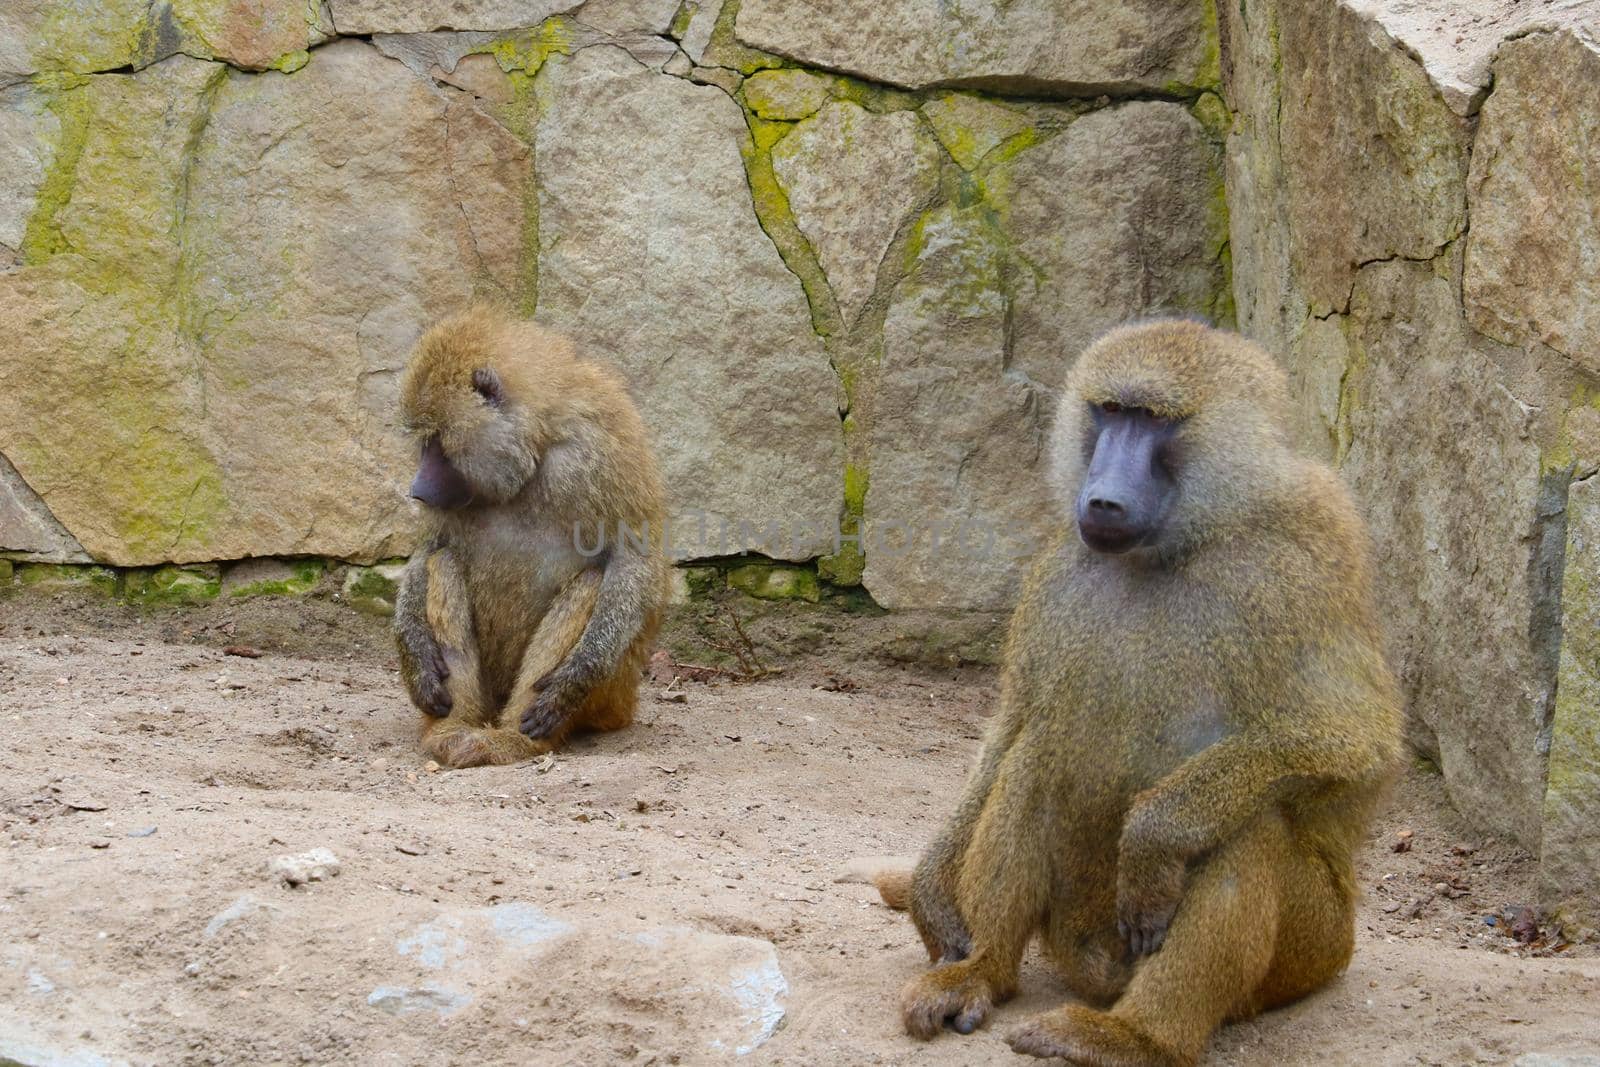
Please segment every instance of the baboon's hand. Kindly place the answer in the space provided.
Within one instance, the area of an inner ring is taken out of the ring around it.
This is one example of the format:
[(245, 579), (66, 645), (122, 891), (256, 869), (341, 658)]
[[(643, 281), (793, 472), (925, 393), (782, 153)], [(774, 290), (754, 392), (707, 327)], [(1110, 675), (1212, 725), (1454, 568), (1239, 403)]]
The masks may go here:
[(441, 650), (435, 646), (428, 649), (421, 655), (417, 666), (416, 693), (417, 702), (421, 710), (429, 715), (442, 718), (448, 715), (453, 705), (453, 698), (446, 683), (451, 673)]
[(1182, 897), (1186, 865), (1173, 855), (1129, 855), (1129, 849), (1124, 847), (1118, 870), (1117, 912), (1119, 933), (1127, 943), (1130, 954), (1134, 959), (1152, 954), (1160, 948)]
[(540, 683), (538, 694), (532, 706), (523, 713), (519, 723), (519, 729), (522, 734), (534, 740), (553, 735), (577, 709), (582, 701), (583, 694), (577, 687), (556, 677), (549, 677)]

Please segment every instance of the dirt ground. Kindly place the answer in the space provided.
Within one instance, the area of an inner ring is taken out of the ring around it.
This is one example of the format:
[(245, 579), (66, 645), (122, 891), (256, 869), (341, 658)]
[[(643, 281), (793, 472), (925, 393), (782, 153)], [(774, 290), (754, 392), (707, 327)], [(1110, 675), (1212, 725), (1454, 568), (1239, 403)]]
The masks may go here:
[[(742, 1006), (781, 1003), (781, 1023), (745, 1060), (761, 1063), (1023, 1063), (1000, 1040), (1010, 1026), (1065, 996), (1036, 960), (1025, 968), (1023, 993), (977, 1035), (918, 1043), (902, 1035), (894, 1009), (900, 986), (926, 962), (907, 919), (880, 906), (868, 886), (834, 881), (853, 856), (913, 854), (949, 810), (995, 694), (991, 672), (795, 656), (777, 678), (757, 683), (680, 683), (683, 703), (662, 699), (652, 684), (634, 729), (577, 742), (547, 765), (432, 773), (420, 758), (383, 623), (322, 600), (278, 600), (143, 614), (105, 601), (17, 594), (0, 604), (0, 1064), (531, 1063), (696, 1063), (730, 1056), (712, 1049)], [(1219, 1034), (1209, 1064), (1433, 1064), (1582, 1062), (1600, 1049), (1600, 960), (1593, 945), (1568, 945), (1512, 909), (1535, 897), (1529, 857), (1461, 830), (1435, 777), (1419, 770), (1402, 781), (1365, 854), (1358, 950), (1348, 973), (1310, 1000)], [(343, 868), (338, 876), (290, 889), (266, 871), (273, 856), (329, 848)], [(763, 990), (718, 993), (702, 970), (728, 973), (725, 952), (774, 958)], [(848, 624), (831, 624), (831, 649), (850, 647)], [(260, 658), (224, 655), (224, 645), (250, 645)]]

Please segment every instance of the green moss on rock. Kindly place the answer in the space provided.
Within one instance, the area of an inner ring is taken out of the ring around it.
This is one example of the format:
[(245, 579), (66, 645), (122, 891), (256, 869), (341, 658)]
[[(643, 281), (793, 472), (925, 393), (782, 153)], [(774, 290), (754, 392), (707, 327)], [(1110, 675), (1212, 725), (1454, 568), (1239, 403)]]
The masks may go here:
[(761, 71), (746, 80), (743, 85), (743, 93), (746, 106), (762, 119), (792, 121), (804, 119), (819, 110), (830, 99), (830, 79), (803, 70), (793, 69)]
[(60, 213), (70, 200), (76, 181), (77, 167), (86, 143), (93, 109), (89, 93), (80, 91), (89, 79), (73, 75), (42, 75), (33, 80), (35, 85), (50, 93), (47, 106), (59, 123), (56, 142), (51, 148), (49, 165), (37, 192), (34, 207), (27, 221), (20, 251), (24, 264), (35, 265), (67, 249), (68, 243), (60, 228)]
[(932, 126), (936, 135), (951, 157), (965, 170), (974, 170), (992, 150), (1032, 128), (1027, 115), (968, 93), (951, 93), (930, 102), (923, 107), (922, 113)]
[(393, 615), (400, 580), (405, 564), (405, 560), (390, 560), (370, 567), (352, 566), (347, 570), (342, 587), (342, 595), (346, 603), (357, 610), (380, 616)]
[(1218, 94), (1206, 91), (1200, 95), (1191, 108), (1191, 112), (1213, 138), (1220, 142), (1229, 133), (1232, 123), (1232, 113)]
[(309, 51), (302, 49), (287, 53), (271, 62), (271, 68), (285, 74), (293, 73), (303, 68), (310, 62), (311, 58)]
[(11, 561), (7, 559), (0, 559), (0, 588), (12, 585), (14, 574), (14, 567)]
[(519, 71), (529, 75), (535, 74), (554, 55), (572, 55), (574, 46), (573, 28), (566, 20), (558, 16), (548, 19), (535, 30), (499, 38), (478, 51), (492, 55), (505, 73)]
[(684, 579), (689, 599), (699, 599), (711, 596), (723, 588), (725, 584), (724, 572), (717, 567), (695, 566), (688, 566), (679, 568)]
[(147, 605), (192, 604), (213, 600), (220, 591), (220, 571), (215, 567), (195, 567), (168, 565), (162, 567), (133, 569), (123, 572), (123, 597), (133, 603)]
[(761, 70), (784, 66), (786, 62), (777, 56), (745, 46), (738, 40), (735, 27), (741, 0), (725, 0), (720, 10), (703, 59), (705, 65), (729, 68), (747, 76)]
[(116, 571), (105, 567), (90, 565), (26, 563), (15, 566), (16, 579), (23, 586), (39, 590), (64, 589), (87, 589), (113, 596), (117, 591), (118, 577)]
[(776, 564), (753, 563), (739, 566), (727, 571), (727, 581), (729, 586), (757, 599), (770, 600), (803, 600), (814, 603), (821, 599), (821, 587), (815, 572), (807, 569)]
[(230, 599), (260, 596), (291, 596), (304, 595), (316, 587), (325, 572), (325, 564), (319, 560), (249, 560), (230, 568), (223, 581), (223, 590)]
[(822, 337), (834, 335), (842, 328), (837, 304), (814, 250), (800, 230), (786, 195), (774, 171), (771, 153), (772, 146), (792, 128), (792, 124), (768, 122), (746, 110), (751, 137), (740, 146), (757, 221), (777, 248), (785, 264), (799, 278), (810, 309), (813, 329)]
[[(858, 542), (843, 541), (837, 553), (819, 558), (817, 567), (820, 578), (836, 586), (847, 587), (860, 586), (867, 561)], [(844, 513), (841, 518), (840, 531), (844, 536), (859, 537), (869, 480), (865, 466), (847, 462), (844, 472)]]

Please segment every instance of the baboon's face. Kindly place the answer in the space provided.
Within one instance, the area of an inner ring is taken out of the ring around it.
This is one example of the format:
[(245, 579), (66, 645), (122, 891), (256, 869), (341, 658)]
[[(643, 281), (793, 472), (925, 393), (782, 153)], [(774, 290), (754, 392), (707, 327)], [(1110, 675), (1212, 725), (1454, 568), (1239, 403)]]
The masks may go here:
[(501, 378), (492, 367), (463, 365), (460, 361), (432, 359), (425, 349), (411, 367), (403, 394), (402, 417), (419, 446), (419, 463), (409, 494), (425, 507), (443, 511), (508, 501), (517, 495), (533, 474), (537, 461), (528, 448), (525, 412), (510, 399)]
[(1287, 439), (1288, 380), (1266, 352), (1244, 338), (1185, 320), (1159, 320), (1114, 329), (1090, 346), (1075, 365), (1064, 388), (1051, 441), (1050, 483), (1084, 544), (1096, 553), (1129, 553), (1136, 559), (1174, 560), (1190, 549), (1253, 523), (1295, 476)]
[(1152, 544), (1159, 538), (1177, 490), (1174, 438), (1180, 419), (1159, 416), (1148, 408), (1108, 401), (1089, 404), (1087, 427), (1088, 466), (1076, 502), (1076, 519), (1080, 537), (1087, 546), (1099, 552), (1117, 553)]
[(471, 502), (473, 495), (471, 485), (444, 453), (439, 436), (435, 433), (423, 444), (417, 473), (410, 488), (410, 496), (424, 505), (441, 510), (454, 510), (465, 506)]

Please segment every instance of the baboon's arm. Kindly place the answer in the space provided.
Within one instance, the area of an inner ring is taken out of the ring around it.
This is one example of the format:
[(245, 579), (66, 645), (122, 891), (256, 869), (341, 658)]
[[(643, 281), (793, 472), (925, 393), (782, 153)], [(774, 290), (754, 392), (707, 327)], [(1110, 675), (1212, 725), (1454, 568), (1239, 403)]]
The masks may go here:
[[(1248, 728), (1201, 751), (1133, 800), (1120, 837), (1117, 877), (1119, 922), (1136, 955), (1157, 949), (1184, 890), (1188, 864), (1222, 846), (1291, 791), (1306, 792), (1342, 783), (1375, 782), (1387, 775), (1396, 754), (1369, 730), (1373, 715), (1350, 713), (1348, 702), (1368, 698), (1354, 685), (1346, 694), (1316, 694), (1257, 728)], [(1332, 701), (1343, 698), (1347, 706), (1339, 709)]]
[(429, 559), (441, 548), (436, 539), (418, 549), (405, 567), (397, 594), (393, 627), (398, 647), (402, 676), (413, 703), (425, 713), (438, 717), (446, 716), (452, 708), (452, 698), (446, 682), (450, 673), (438, 641), (428, 621), (427, 610), (429, 595)]
[(577, 645), (561, 664), (539, 682), (537, 699), (521, 714), (520, 729), (529, 737), (546, 737), (558, 731), (594, 687), (615, 674), (624, 655), (645, 626), (649, 605), (655, 601), (656, 565), (637, 546), (621, 539), (612, 549), (601, 576), (598, 595)]

